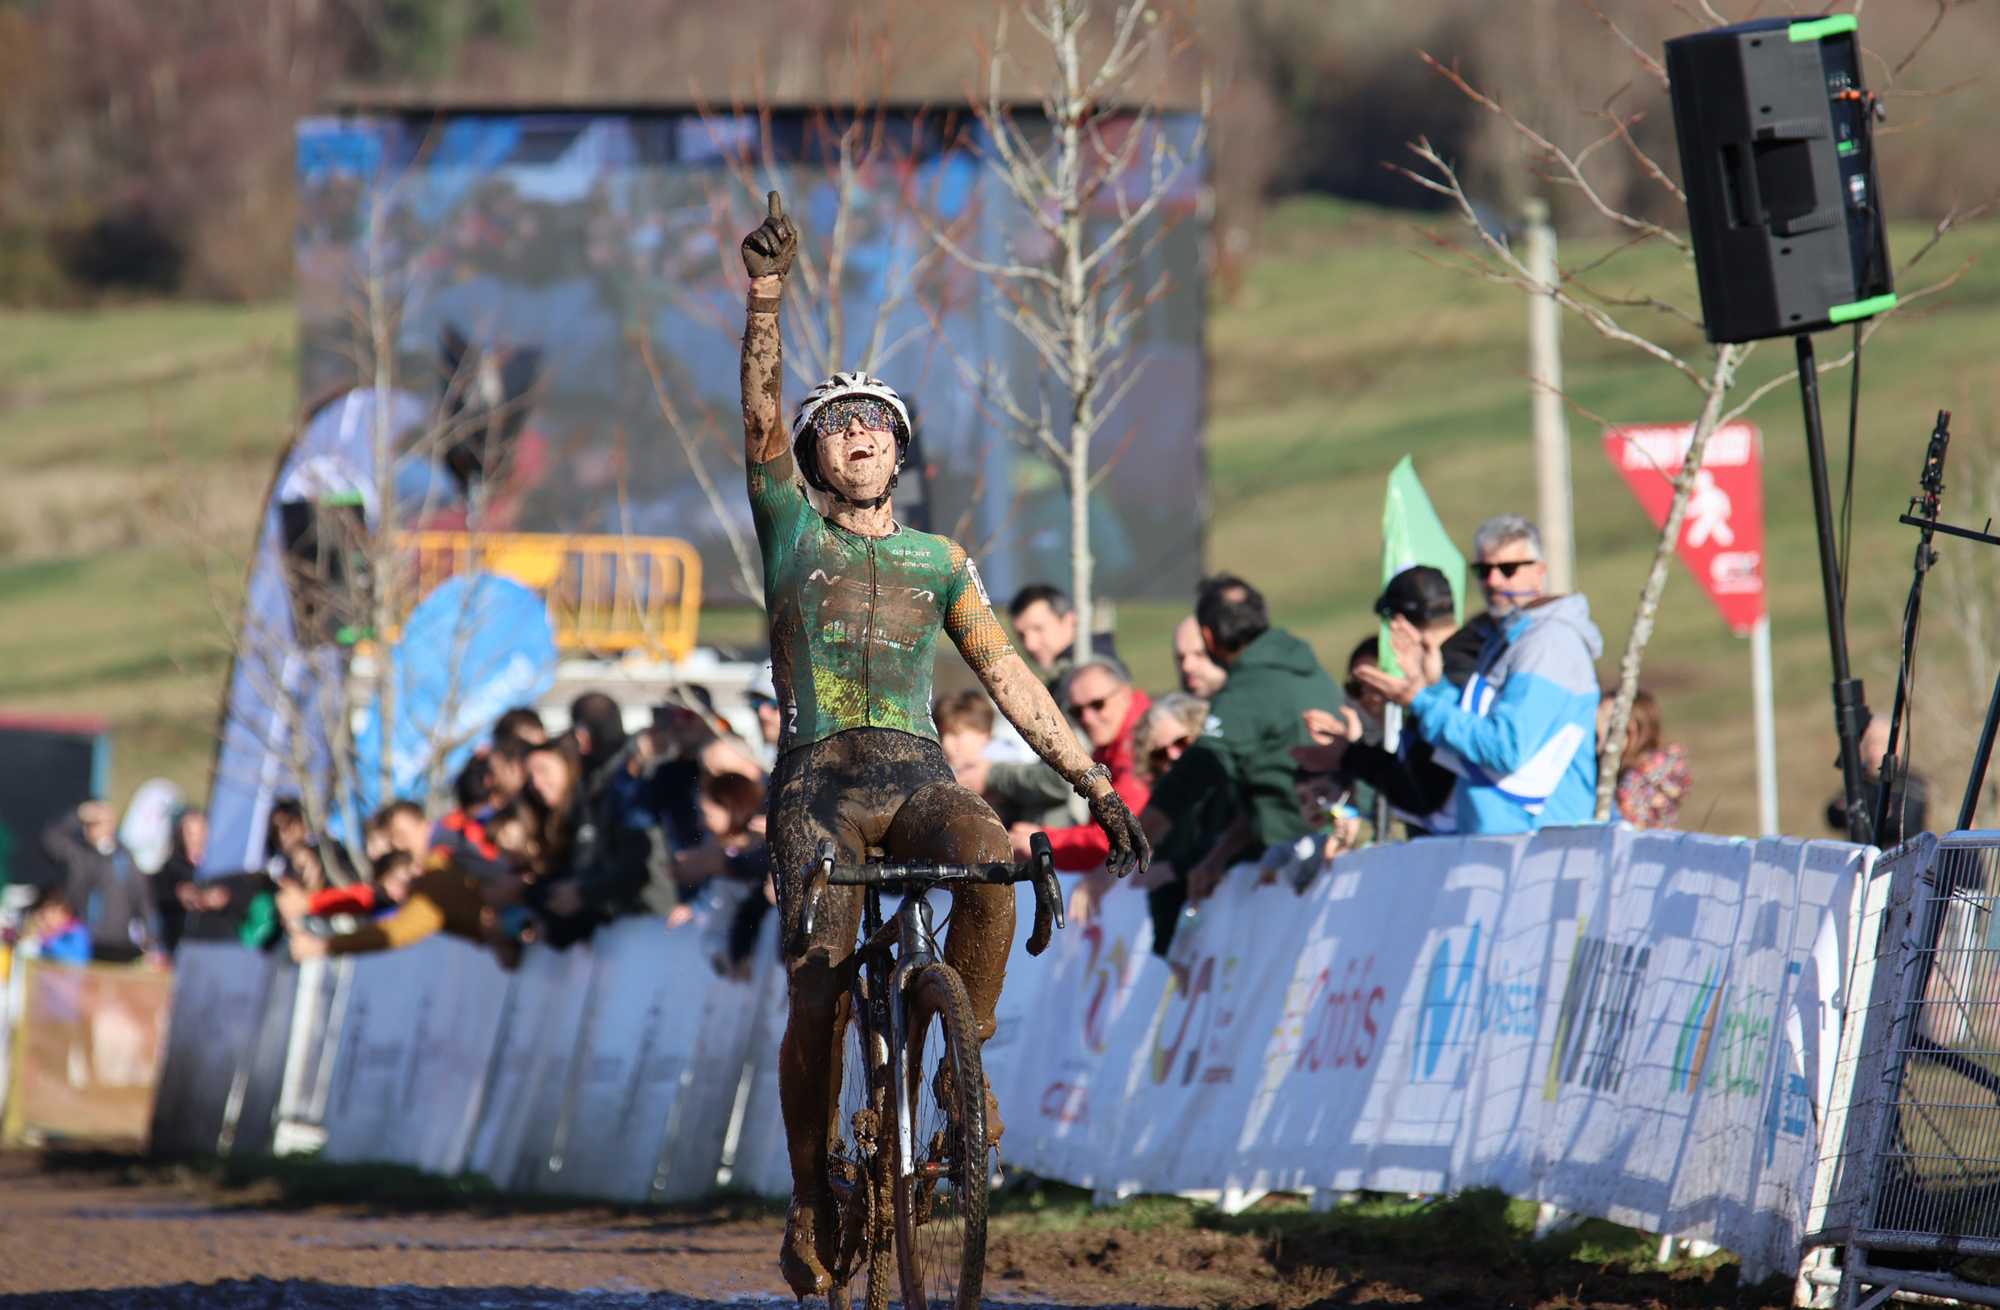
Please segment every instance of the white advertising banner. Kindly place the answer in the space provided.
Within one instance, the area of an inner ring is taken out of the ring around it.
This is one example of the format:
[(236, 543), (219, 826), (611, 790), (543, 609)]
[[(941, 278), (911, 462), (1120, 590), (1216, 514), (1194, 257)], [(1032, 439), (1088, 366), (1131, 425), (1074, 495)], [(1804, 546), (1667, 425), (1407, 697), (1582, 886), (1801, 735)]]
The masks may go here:
[[(1033, 898), (1021, 888), (1019, 926), (986, 1066), (1003, 1111), (1006, 1163), (1103, 1192), (1292, 1189), (1447, 1191), (1479, 1186), (1733, 1249), (1754, 1278), (1792, 1259), (1810, 1189), (1814, 1124), (1824, 1114), (1857, 913), (1874, 852), (1837, 843), (1733, 839), (1588, 826), (1506, 838), (1439, 838), (1344, 855), (1299, 892), (1239, 867), (1199, 912), (1181, 917), (1167, 959), (1155, 954), (1146, 896), (1123, 885), (1037, 959), (1025, 954)], [(470, 1168), (506, 1188), (635, 1200), (697, 1197), (713, 1186), (728, 1142), (733, 1184), (773, 1195), (790, 1187), (775, 1075), (787, 988), (766, 936), (748, 983), (718, 978), (709, 962), (713, 933), (637, 917), (564, 954), (531, 949), (515, 975), (456, 941), (356, 961), (328, 1024), (338, 1043), (325, 1081), (328, 1158), (397, 1160), (446, 1173)], [(209, 1143), (263, 1007), (265, 961), (237, 948), (186, 955), (162, 1100), (162, 1140)]]

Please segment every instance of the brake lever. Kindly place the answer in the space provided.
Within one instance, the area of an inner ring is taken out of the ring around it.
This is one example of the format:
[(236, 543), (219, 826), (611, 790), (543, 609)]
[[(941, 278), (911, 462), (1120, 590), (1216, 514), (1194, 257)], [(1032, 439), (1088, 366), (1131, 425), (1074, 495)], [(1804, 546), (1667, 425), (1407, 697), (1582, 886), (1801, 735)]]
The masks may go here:
[(1056, 877), (1051, 846), (1045, 831), (1036, 831), (1030, 838), (1031, 859), (1036, 868), (1032, 880), (1036, 902), (1035, 925), (1027, 946), (1030, 956), (1038, 956), (1045, 951), (1053, 937), (1053, 930), (1064, 928), (1065, 922), (1060, 885)]
[(817, 913), (822, 898), (829, 884), (837, 853), (834, 843), (824, 839), (819, 846), (817, 856), (809, 876), (799, 923), (790, 951), (792, 958), (802, 957), (806, 952), (813, 937)]

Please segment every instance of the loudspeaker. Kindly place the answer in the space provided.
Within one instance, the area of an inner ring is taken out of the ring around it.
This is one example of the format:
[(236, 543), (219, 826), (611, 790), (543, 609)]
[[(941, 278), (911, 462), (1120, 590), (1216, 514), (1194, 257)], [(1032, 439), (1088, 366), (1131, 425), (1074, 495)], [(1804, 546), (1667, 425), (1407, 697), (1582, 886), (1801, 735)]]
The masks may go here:
[(1872, 150), (1872, 102), (1862, 89), (1856, 19), (1850, 14), (1812, 20), (1762, 19), (1668, 40), (1666, 63), (1707, 337), (1714, 343), (1807, 333), (1877, 314), (1895, 304)]

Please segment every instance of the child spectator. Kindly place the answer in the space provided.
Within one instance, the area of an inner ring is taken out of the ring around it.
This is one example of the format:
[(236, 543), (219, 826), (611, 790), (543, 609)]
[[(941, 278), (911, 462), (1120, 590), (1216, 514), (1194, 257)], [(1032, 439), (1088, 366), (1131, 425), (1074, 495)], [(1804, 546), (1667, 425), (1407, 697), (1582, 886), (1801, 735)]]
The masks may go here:
[(26, 934), (23, 943), (23, 954), (49, 962), (81, 966), (91, 962), (92, 944), (89, 926), (73, 911), (63, 886), (55, 885), (41, 890), (29, 913)]
[[(1619, 815), (1638, 829), (1659, 829), (1676, 827), (1679, 812), (1689, 787), (1691, 774), (1684, 747), (1677, 743), (1663, 743), (1661, 714), (1654, 696), (1640, 688), (1632, 705), (1616, 786), (1616, 804)], [(1601, 743), (1607, 735), (1616, 694), (1607, 691), (1601, 699), (1598, 716), (1598, 738)]]

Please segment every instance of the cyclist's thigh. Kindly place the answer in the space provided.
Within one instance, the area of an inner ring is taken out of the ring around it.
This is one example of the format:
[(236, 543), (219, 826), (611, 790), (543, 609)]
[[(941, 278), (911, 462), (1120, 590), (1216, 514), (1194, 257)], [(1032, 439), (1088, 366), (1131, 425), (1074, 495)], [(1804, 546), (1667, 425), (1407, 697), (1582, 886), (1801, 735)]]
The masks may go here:
[(989, 804), (982, 797), (953, 781), (933, 780), (916, 789), (897, 811), (883, 842), (884, 848), (899, 859), (948, 863), (1004, 862), (1011, 856), (1008, 833)]
[[(831, 770), (815, 769), (809, 757), (818, 745), (799, 748), (781, 760), (773, 776), (767, 834), (779, 898), (781, 943), (786, 958), (796, 964), (794, 949), (797, 927), (804, 912), (807, 878), (823, 842), (832, 840), (840, 863), (857, 863), (865, 853), (864, 835), (839, 813), (840, 782)], [(855, 946), (862, 900), (859, 887), (826, 887), (815, 917), (812, 945), (826, 948), (827, 964), (843, 960)]]

